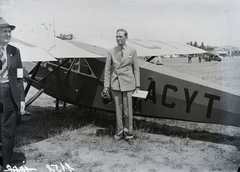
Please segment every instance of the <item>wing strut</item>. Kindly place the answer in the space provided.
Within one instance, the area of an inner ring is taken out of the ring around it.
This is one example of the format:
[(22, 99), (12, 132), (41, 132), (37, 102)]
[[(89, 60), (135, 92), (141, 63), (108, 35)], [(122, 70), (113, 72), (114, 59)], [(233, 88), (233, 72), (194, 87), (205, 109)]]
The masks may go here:
[(40, 80), (39, 79), (39, 83), (43, 82), (46, 78), (58, 69), (70, 60), (71, 59), (66, 58), (68, 59), (66, 59), (59, 65), (54, 69), (52, 69), (54, 70), (50, 72), (46, 75)]
[(25, 96), (26, 96), (32, 84), (32, 81), (30, 81), (34, 79), (37, 73), (40, 66), (41, 62), (38, 62), (34, 69), (32, 74), (31, 78), (32, 79), (27, 81), (29, 82), (28, 83), (25, 89)]
[(43, 88), (41, 89), (30, 99), (26, 102), (25, 106), (26, 108), (34, 101), (44, 92), (44, 89)]
[(150, 58), (145, 61), (149, 62), (155, 58), (156, 57), (158, 56), (151, 56)]

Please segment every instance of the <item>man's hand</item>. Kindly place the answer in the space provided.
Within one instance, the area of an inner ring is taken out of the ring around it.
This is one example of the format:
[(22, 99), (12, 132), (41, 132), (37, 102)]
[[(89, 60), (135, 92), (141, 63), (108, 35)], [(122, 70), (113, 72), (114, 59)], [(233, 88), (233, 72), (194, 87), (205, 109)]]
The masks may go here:
[(25, 113), (25, 103), (26, 102), (22, 101), (20, 103), (21, 108), (20, 106), (20, 113), (23, 114)]
[(107, 92), (109, 88), (108, 87), (104, 87), (103, 92), (106, 93)]
[(140, 89), (140, 87), (136, 87), (135, 90), (137, 93)]

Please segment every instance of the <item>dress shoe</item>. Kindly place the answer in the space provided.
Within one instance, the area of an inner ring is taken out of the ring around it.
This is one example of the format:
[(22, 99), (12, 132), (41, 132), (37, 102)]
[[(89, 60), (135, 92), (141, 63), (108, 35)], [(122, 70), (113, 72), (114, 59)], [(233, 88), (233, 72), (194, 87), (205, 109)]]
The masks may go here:
[(125, 134), (125, 138), (126, 140), (133, 139), (133, 135), (131, 134)]
[(128, 139), (126, 140), (129, 145), (133, 145), (134, 143), (133, 139)]
[(122, 138), (122, 136), (116, 135), (115, 134), (113, 138), (116, 140), (121, 140)]

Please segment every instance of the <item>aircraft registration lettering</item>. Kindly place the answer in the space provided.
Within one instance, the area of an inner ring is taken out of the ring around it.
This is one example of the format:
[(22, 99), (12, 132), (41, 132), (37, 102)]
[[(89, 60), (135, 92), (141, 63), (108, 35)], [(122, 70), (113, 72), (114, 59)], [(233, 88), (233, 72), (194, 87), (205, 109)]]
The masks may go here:
[[(177, 86), (168, 84), (166, 84), (165, 86), (164, 84), (162, 95), (162, 100), (161, 102), (163, 106), (170, 108), (174, 108), (176, 105), (174, 101), (169, 102), (167, 99), (169, 91), (177, 92), (179, 91)], [(184, 88), (184, 92), (186, 105), (186, 113), (190, 113), (191, 109), (191, 107), (199, 92), (195, 90), (190, 96), (189, 90), (188, 88)], [(206, 114), (206, 118), (211, 118), (212, 109), (214, 104), (214, 101), (220, 101), (221, 97), (219, 96), (207, 93), (205, 93), (204, 96), (208, 101)], [(157, 104), (156, 91), (156, 83), (155, 81), (151, 81), (148, 88), (148, 92), (149, 92), (145, 101), (152, 100), (153, 104)]]

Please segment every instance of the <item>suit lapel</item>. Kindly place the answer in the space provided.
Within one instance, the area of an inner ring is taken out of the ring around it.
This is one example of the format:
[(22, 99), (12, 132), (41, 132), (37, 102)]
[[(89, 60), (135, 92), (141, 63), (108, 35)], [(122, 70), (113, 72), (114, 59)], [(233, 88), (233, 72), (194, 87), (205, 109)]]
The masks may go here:
[(125, 48), (123, 57), (121, 57), (121, 53), (119, 48), (117, 45), (113, 50), (113, 55), (116, 60), (117, 58), (117, 62), (118, 61), (120, 66), (124, 64), (127, 60), (128, 59), (131, 52), (131, 51), (128, 47), (128, 46), (123, 47)]
[(9, 47), (8, 45), (6, 51), (7, 49), (7, 63), (8, 69), (10, 69), (12, 60), (12, 55)]
[(130, 54), (130, 52), (127, 46), (123, 47), (125, 48), (124, 54), (122, 60), (121, 61), (121, 65), (123, 65), (127, 60)]
[(119, 51), (119, 47), (118, 46), (114, 48), (113, 55), (117, 60), (119, 63), (120, 64), (122, 60), (122, 58)]

